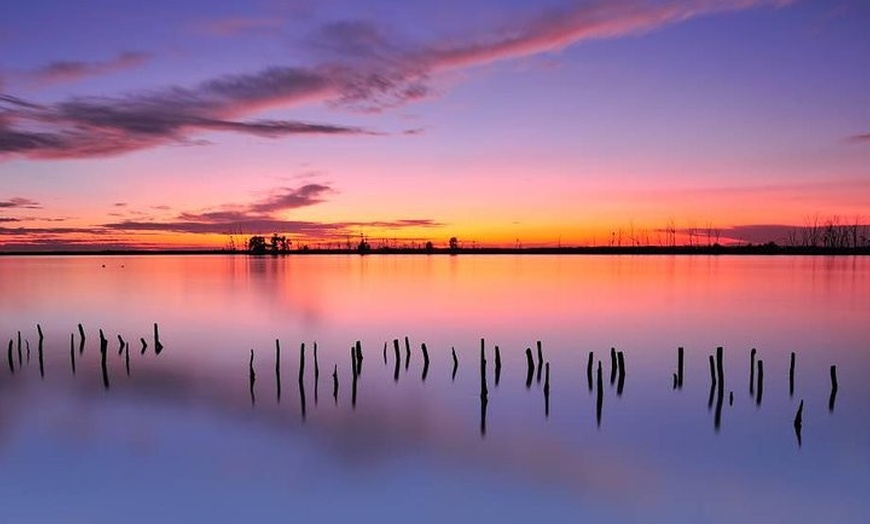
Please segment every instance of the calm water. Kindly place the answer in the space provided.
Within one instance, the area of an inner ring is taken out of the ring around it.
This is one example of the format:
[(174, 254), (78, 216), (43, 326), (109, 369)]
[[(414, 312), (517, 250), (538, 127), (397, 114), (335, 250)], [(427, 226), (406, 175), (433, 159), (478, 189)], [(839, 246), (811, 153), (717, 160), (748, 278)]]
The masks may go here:
[[(442, 522), (446, 520), (653, 522), (866, 522), (870, 506), (870, 260), (864, 258), (731, 257), (335, 256), (272, 258), (167, 256), (0, 258), (0, 522), (273, 522), (294, 519)], [(525, 349), (540, 340), (551, 369), (548, 416), (541, 381), (526, 387)], [(724, 346), (725, 385), (718, 430), (708, 360), (718, 346)], [(596, 419), (596, 389), (587, 383), (586, 360), (590, 350), (602, 364), (604, 381), (600, 425)], [(761, 404), (749, 390), (750, 349), (765, 363)], [(624, 352), (626, 374), (621, 396), (610, 382), (610, 347)], [(482, 435), (479, 355), (481, 338), (486, 339), (488, 398)], [(364, 356), (353, 406), (350, 347), (359, 339)], [(101, 379), (98, 328), (108, 336), (108, 390)], [(685, 387), (672, 390), (678, 346), (685, 347)], [(39, 376), (36, 323), (44, 330), (44, 379)], [(129, 377), (119, 352), (118, 335), (131, 342)], [(789, 396), (788, 369), (790, 351), (797, 353), (794, 396)], [(805, 401), (800, 446), (792, 422), (800, 400)], [(275, 368), (275, 339), (281, 339), (281, 393), (278, 397)], [(837, 365), (839, 388), (831, 411), (829, 366)], [(153, 354), (152, 323), (159, 323), (163, 353)], [(494, 345), (499, 345), (503, 369), (497, 386), (494, 375)], [(253, 348), (256, 374), (252, 403), (247, 362)], [(302, 389), (298, 381), (300, 343), (307, 345)], [(431, 362), (424, 382), (421, 343), (426, 343)], [(393, 340), (400, 339), (399, 377), (395, 379)], [(69, 340), (73, 332), (77, 369), (72, 375)], [(84, 352), (79, 354), (78, 322), (87, 334)], [(315, 384), (312, 348), (317, 342), (319, 379)], [(458, 372), (452, 380), (451, 347), (458, 353)], [(8, 369), (6, 349), (11, 338), (14, 375)], [(409, 336), (412, 353), (406, 369), (404, 337)], [(337, 402), (333, 397), (333, 369), (340, 380)], [(22, 334), (22, 367), (18, 365), (17, 332)], [(140, 336), (150, 345), (140, 356)]]

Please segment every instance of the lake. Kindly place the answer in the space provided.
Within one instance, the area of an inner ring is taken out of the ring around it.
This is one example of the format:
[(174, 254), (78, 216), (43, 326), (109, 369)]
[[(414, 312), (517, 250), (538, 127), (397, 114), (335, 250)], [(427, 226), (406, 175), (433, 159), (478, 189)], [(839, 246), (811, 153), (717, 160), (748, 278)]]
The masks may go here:
[[(3, 522), (272, 522), (293, 520), (573, 522), (866, 522), (870, 507), (870, 259), (862, 257), (652, 256), (316, 256), (278, 258), (237, 256), (141, 256), (1, 257), (0, 262), (0, 483)], [(722, 346), (724, 379), (711, 388), (710, 357)], [(751, 348), (763, 363), (762, 395), (750, 380)], [(683, 386), (674, 389), (678, 347), (684, 347)], [(481, 402), (481, 338), (485, 345), (487, 402)], [(611, 348), (623, 354), (624, 367), (611, 382)], [(363, 355), (354, 391), (352, 348), (358, 340)], [(99, 329), (108, 339), (105, 388), (101, 368)], [(551, 376), (537, 377), (537, 341)], [(37, 322), (44, 333), (42, 375), (39, 367)], [(532, 350), (534, 373), (528, 387), (526, 347)], [(158, 323), (162, 353), (154, 354), (153, 323)], [(793, 394), (789, 391), (790, 353), (796, 355)], [(793, 420), (803, 400), (800, 441)], [(836, 366), (838, 388), (833, 399), (830, 366)], [(498, 345), (501, 370), (496, 384), (494, 346)], [(587, 380), (588, 352), (593, 352), (593, 382)], [(299, 375), (301, 344), (305, 343), (305, 368)], [(251, 388), (249, 367), (252, 349), (255, 380)], [(119, 335), (130, 345), (119, 355)], [(80, 351), (79, 322), (87, 336)], [(282, 351), (276, 374), (276, 338)], [(424, 370), (423, 342), (431, 362)], [(597, 369), (602, 368), (600, 409)]]

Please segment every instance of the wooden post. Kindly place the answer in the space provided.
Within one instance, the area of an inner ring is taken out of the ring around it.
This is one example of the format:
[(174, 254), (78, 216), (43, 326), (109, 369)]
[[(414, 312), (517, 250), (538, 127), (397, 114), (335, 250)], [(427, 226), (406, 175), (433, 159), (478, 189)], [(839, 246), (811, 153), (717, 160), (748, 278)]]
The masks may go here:
[(422, 381), (425, 381), (428, 373), (430, 361), (428, 352), (426, 344), (422, 342), (421, 346), (422, 354), (423, 352), (424, 363), (422, 375)]
[(129, 378), (130, 374), (130, 363), (129, 348), (129, 344), (125, 345), (125, 368), (126, 374)]
[(154, 323), (153, 327), (154, 345), (154, 351), (156, 355), (159, 355), (162, 350), (163, 350), (163, 346), (159, 339), (158, 324)]
[(280, 403), (282, 390), (280, 364), (281, 356), (280, 358), (281, 351), (279, 338), (274, 341), (276, 346), (275, 359), (275, 366), (276, 388), (276, 402)]
[(709, 355), (709, 363), (711, 379), (710, 390), (708, 398), (708, 410), (712, 409), (714, 397), (714, 395), (716, 388), (716, 376), (714, 359), (714, 355)]
[(337, 372), (337, 363), (334, 367), (334, 371), (332, 376), (333, 378), (333, 396), (336, 405), (337, 403), (339, 387), (339, 384)]
[(714, 387), (717, 382), (716, 377), (716, 372), (715, 368), (714, 357), (713, 355), (709, 355), (709, 365), (710, 369), (711, 383)]
[(545, 401), (545, 417), (549, 416), (550, 385), (550, 363), (546, 361), (545, 366), (545, 378), (543, 390)]
[(593, 361), (594, 355), (591, 350), (588, 355), (586, 370), (588, 387), (589, 391), (591, 392), (593, 388)]
[(720, 390), (724, 389), (724, 349), (722, 346), (718, 346), (716, 352), (716, 361), (717, 383)]
[(684, 377), (684, 347), (678, 347), (678, 365), (676, 379), (676, 388), (682, 389), (683, 385)]
[(485, 351), (483, 341), (481, 338), (480, 363), (480, 367), (481, 389), (480, 394), (481, 398), (488, 398), (488, 390), (486, 380), (486, 364)]
[(145, 339), (144, 338), (140, 338), (141, 347), (140, 354), (140, 355), (144, 355), (146, 351), (147, 347), (147, 343)]
[(452, 381), (455, 381), (455, 379), (458, 369), (458, 358), (454, 347), (451, 347), (453, 364), (452, 377)]
[(352, 393), (351, 397), (352, 401), (352, 409), (355, 409), (357, 401), (357, 384), (359, 373), (357, 372), (352, 375)]
[[(355, 343), (355, 349), (357, 365), (357, 374), (361, 374), (361, 368), (363, 360), (363, 355), (361, 347), (361, 341), (357, 340)], [(316, 348), (316, 342), (315, 345)]]
[(393, 343), (395, 356), (394, 379), (395, 382), (397, 382), (399, 378), (400, 366), (401, 359), (399, 345), (399, 339), (394, 339)]
[(498, 387), (500, 381), (501, 367), (501, 363), (500, 350), (498, 344), (495, 347), (495, 386)]
[(796, 357), (795, 352), (791, 352), (790, 355), (789, 378), (789, 393), (790, 397), (793, 396), (794, 390), (794, 381), (795, 359)]
[(31, 351), (30, 352), (29, 340), (25, 339), (26, 355), (25, 361), (29, 366), (30, 361)]
[(598, 361), (597, 372), (596, 414), (596, 419), (597, 427), (600, 427), (601, 423), (602, 412), (603, 406), (603, 390), (602, 367), (601, 361)]
[(249, 387), (252, 405), (256, 404), (255, 403), (255, 396), (254, 387), (256, 375), (253, 365), (254, 357), (254, 353), (253, 349), (250, 350), (249, 367)]
[(78, 329), (80, 336), (79, 354), (82, 354), (84, 350), (85, 346), (85, 342), (86, 338), (85, 333), (83, 327), (81, 323), (78, 324)]
[(307, 413), (306, 392), (305, 394), (304, 382), (301, 374), (298, 381), (300, 404), (301, 416), (303, 423), (306, 419)]
[(125, 346), (125, 342), (121, 335), (119, 334), (118, 333), (117, 337), (119, 341), (119, 349), (118, 354), (119, 356), (123, 355), (124, 350)]
[(763, 393), (763, 360), (759, 359), (757, 361), (757, 371), (756, 402), (759, 407), (762, 401)]
[(384, 365), (387, 365), (387, 342), (384, 342), (383, 351), (383, 355)]
[(486, 381), (486, 366), (485, 351), (483, 345), (483, 339), (481, 339), (480, 364), (481, 389), (480, 392), (481, 414), (481, 422), (480, 431), (482, 438), (486, 433), (486, 413), (488, 402), (488, 391)]
[(537, 368), (536, 380), (539, 384), (542, 379), (543, 364), (542, 345), (541, 340), (536, 341), (537, 353)]
[(393, 370), (393, 382), (399, 382), (399, 367), (402, 361), (402, 356), (399, 352), (399, 339), (395, 338), (393, 340), (393, 348), (396, 354), (396, 364)]
[(38, 359), (40, 374), (41, 378), (44, 378), (44, 371), (43, 348), (44, 339), (41, 327), (38, 323), (37, 325), (38, 337)]
[(831, 392), (829, 398), (829, 412), (833, 412), (836, 398), (838, 390), (838, 383), (837, 376), (836, 365), (831, 365), (830, 369), (831, 387)]
[(19, 369), (22, 368), (23, 364), (23, 358), (21, 340), (21, 334), (19, 330), (17, 333), (17, 343), (18, 363)]
[(409, 339), (406, 335), (404, 338), (405, 350), (405, 369), (408, 370), (410, 361), (411, 353)]
[(750, 378), (749, 383), (750, 395), (754, 394), (755, 377), (756, 359), (756, 348), (752, 348), (750, 352)]
[(14, 374), (15, 370), (13, 358), (13, 343), (14, 343), (12, 339), (9, 340), (7, 355), (9, 368), (11, 373)]
[(527, 361), (527, 374), (526, 385), (527, 389), (531, 387), (535, 367), (531, 349), (527, 348), (525, 352)]
[(70, 338), (70, 355), (72, 375), (75, 376), (76, 372), (75, 350), (74, 347), (74, 335), (75, 334), (71, 333)]
[(617, 353), (618, 365), (618, 370), (619, 370), (617, 386), (617, 395), (621, 396), (623, 391), (625, 380), (625, 371), (624, 354), (621, 350)]
[(107, 389), (109, 388), (109, 383), (107, 365), (107, 352), (108, 342), (103, 333), (102, 330), (99, 330), (100, 342), (101, 366), (102, 376), (104, 388)]

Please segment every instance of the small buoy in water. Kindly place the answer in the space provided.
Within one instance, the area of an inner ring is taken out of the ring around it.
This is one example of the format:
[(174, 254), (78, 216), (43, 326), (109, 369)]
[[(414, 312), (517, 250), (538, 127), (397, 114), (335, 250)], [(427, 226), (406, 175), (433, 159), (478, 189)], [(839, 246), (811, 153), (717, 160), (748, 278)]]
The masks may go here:
[(106, 267), (105, 264), (101, 264), (103, 265), (100, 267), (105, 268)]

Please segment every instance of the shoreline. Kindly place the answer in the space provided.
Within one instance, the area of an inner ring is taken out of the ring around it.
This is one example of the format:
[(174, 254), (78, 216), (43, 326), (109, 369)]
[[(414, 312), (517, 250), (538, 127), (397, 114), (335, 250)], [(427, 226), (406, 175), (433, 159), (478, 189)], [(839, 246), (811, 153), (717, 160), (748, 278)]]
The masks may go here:
[(431, 250), (408, 248), (393, 248), (373, 249), (362, 252), (356, 249), (329, 249), (289, 250), (285, 252), (252, 254), (246, 251), (219, 249), (178, 249), (142, 250), (120, 249), (77, 250), (19, 251), (0, 251), (0, 257), (85, 256), (163, 256), (167, 255), (208, 256), (221, 255), (267, 257), (334, 255), (445, 255), (450, 256), (473, 255), (676, 255), (684, 256), (699, 255), (760, 255), (785, 256), (870, 256), (870, 246), (854, 248), (837, 248), (768, 245), (720, 246), (622, 246), (513, 248), (462, 248), (454, 250), (447, 248), (436, 248)]

